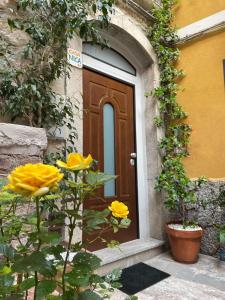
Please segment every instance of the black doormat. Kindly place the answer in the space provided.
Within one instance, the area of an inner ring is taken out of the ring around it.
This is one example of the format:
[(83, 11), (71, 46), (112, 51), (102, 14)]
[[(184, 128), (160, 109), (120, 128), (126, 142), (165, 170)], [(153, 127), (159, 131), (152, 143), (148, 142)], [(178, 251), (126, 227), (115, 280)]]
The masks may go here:
[(157, 269), (143, 263), (139, 263), (127, 268), (126, 268), (122, 270), (122, 275), (120, 281), (122, 285), (123, 286), (119, 289), (123, 292), (129, 295), (133, 295), (166, 278), (170, 276), (170, 275)]

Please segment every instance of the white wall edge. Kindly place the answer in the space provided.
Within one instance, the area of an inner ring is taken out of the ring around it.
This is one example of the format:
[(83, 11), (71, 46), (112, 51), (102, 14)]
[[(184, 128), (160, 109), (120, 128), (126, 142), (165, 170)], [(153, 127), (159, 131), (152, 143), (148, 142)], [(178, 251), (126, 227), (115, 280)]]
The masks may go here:
[(225, 10), (221, 11), (222, 12), (217, 13), (205, 18), (193, 23), (178, 30), (178, 36), (180, 40), (185, 40), (183, 39), (189, 38), (196, 35), (197, 34), (211, 29), (220, 25), (225, 24)]

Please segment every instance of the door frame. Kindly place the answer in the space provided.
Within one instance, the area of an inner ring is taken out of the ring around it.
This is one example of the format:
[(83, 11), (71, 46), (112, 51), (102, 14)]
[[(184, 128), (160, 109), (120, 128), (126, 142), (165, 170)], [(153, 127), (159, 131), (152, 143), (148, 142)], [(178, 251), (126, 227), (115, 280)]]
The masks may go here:
[(87, 68), (117, 80), (124, 82), (133, 86), (134, 88), (134, 115), (135, 119), (134, 122), (136, 147), (137, 159), (137, 165), (136, 169), (137, 175), (137, 202), (138, 218), (139, 238), (146, 238), (149, 234), (150, 228), (146, 228), (146, 224), (149, 224), (149, 215), (150, 213), (148, 203), (147, 159), (146, 148), (146, 140), (145, 117), (145, 107), (144, 88), (142, 84), (141, 76), (137, 72), (136, 76), (130, 74), (105, 63), (87, 55), (83, 53), (83, 66)]

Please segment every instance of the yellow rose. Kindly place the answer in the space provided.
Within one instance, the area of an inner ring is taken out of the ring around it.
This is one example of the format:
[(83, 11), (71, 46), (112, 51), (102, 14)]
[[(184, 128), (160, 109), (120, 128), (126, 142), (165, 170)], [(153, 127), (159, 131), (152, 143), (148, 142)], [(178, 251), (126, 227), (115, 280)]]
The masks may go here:
[(9, 183), (4, 189), (6, 190), (10, 190), (16, 193), (27, 196), (41, 196), (47, 193), (52, 189), (58, 186), (58, 184), (64, 176), (59, 169), (53, 166), (47, 165), (40, 163), (35, 164), (27, 164), (23, 166), (20, 166), (14, 169), (8, 177)]
[(111, 211), (113, 216), (117, 218), (126, 218), (128, 216), (129, 212), (128, 207), (123, 203), (119, 201), (114, 201), (110, 204), (112, 205), (108, 207), (110, 211)]
[(81, 155), (82, 154), (76, 153), (70, 153), (68, 156), (68, 158), (66, 163), (59, 160), (57, 161), (57, 165), (60, 167), (67, 169), (76, 171), (90, 168), (91, 164), (93, 161), (93, 159), (91, 155), (89, 154), (86, 158)]

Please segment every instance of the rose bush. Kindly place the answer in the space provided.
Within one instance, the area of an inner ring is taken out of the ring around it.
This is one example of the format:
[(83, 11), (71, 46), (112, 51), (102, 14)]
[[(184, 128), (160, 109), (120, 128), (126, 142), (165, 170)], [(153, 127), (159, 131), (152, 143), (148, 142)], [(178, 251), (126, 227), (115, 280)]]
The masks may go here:
[[(118, 200), (113, 201), (105, 210), (101, 211), (83, 209), (83, 204), (97, 188), (102, 187), (106, 182), (115, 178), (115, 176), (107, 175), (98, 171), (96, 172), (91, 169), (93, 159), (90, 154), (87, 158), (78, 153), (69, 153), (67, 163), (57, 161), (58, 165), (67, 172), (67, 177), (56, 167), (43, 164), (29, 164), (19, 167), (12, 171), (8, 178), (8, 183), (0, 194), (0, 300), (19, 299), (28, 299), (28, 292), (32, 287), (34, 291), (33, 300), (68, 300), (75, 299), (79, 300), (86, 299), (95, 300), (106, 299), (114, 287), (119, 287), (118, 283), (112, 282), (110, 278), (118, 279), (118, 271), (112, 276), (106, 277), (107, 284), (103, 284), (105, 279), (94, 273), (100, 267), (101, 261), (97, 256), (87, 251), (88, 245), (92, 241), (87, 239), (73, 241), (77, 229), (90, 233), (97, 232), (96, 238), (110, 246), (117, 245), (116, 241), (107, 241), (101, 237), (101, 233), (107, 228), (115, 233), (122, 228), (129, 228), (130, 221), (128, 217), (129, 211), (127, 206)], [(51, 229), (57, 224), (65, 228), (68, 233), (68, 240), (66, 244), (62, 242), (62, 236)], [(16, 215), (18, 205), (23, 205), (31, 202), (35, 209), (20, 216)], [(58, 296), (54, 295), (57, 290)], [(27, 199), (32, 200), (27, 203)], [(73, 259), (69, 259), (72, 254)]]

